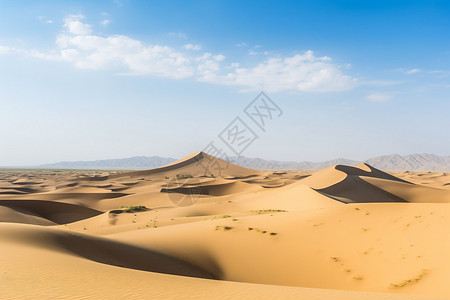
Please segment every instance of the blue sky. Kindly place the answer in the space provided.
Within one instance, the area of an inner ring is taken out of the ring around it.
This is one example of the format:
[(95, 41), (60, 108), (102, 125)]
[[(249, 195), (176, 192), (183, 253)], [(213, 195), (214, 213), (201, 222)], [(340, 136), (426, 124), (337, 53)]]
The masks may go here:
[[(293, 161), (319, 161), (343, 157), (358, 160), (385, 154), (431, 153), (449, 156), (450, 68), (450, 4), (446, 1), (87, 1), (0, 1), (0, 165), (31, 165), (64, 160), (83, 160), (117, 158), (139, 155), (157, 155), (178, 158), (203, 148), (213, 140), (225, 152), (234, 153), (217, 137), (235, 117), (240, 116), (259, 136), (244, 152), (244, 156)], [(283, 111), (283, 115), (269, 121), (265, 132), (256, 127), (242, 110), (263, 90)]]

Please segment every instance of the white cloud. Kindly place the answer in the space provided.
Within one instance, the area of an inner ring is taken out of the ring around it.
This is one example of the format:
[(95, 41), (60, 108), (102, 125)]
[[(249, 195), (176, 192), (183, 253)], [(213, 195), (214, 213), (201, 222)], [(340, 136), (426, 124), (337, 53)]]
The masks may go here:
[(11, 47), (3, 46), (0, 45), (0, 54), (11, 54), (16, 52), (16, 49)]
[(105, 19), (100, 22), (101, 24), (101, 25), (105, 26), (111, 23), (111, 21), (107, 19)]
[(87, 35), (92, 33), (91, 25), (80, 22), (83, 18), (84, 20), (84, 16), (80, 14), (76, 15), (70, 15), (65, 18), (64, 19), (64, 24), (63, 26), (68, 29), (69, 32), (76, 35)]
[(213, 56), (213, 58), (217, 61), (223, 61), (225, 58), (225, 56), (220, 54), (218, 55)]
[(163, 45), (145, 45), (141, 41), (122, 35), (103, 36), (92, 33), (91, 25), (83, 23), (84, 15), (70, 15), (65, 18), (63, 27), (67, 29), (58, 36), (56, 40), (57, 49), (49, 53), (44, 53), (36, 51), (23, 50), (0, 46), (0, 54), (19, 53), (41, 59), (56, 61), (65, 61), (80, 69), (107, 70), (120, 74), (141, 75), (178, 79), (187, 78), (203, 82), (220, 85), (237, 86), (245, 89), (256, 90), (262, 89), (273, 92), (293, 90), (311, 92), (333, 92), (349, 90), (357, 85), (357, 80), (341, 71), (342, 67), (332, 62), (330, 57), (324, 56), (320, 57), (314, 55), (313, 51), (307, 51), (301, 54), (285, 57), (280, 56), (267, 58), (254, 66), (242, 66), (238, 62), (228, 63), (224, 55), (204, 52), (190, 51), (202, 49), (198, 45), (188, 44), (179, 49)]
[(194, 45), (189, 43), (189, 44), (184, 45), (183, 48), (187, 50), (201, 50), (202, 47), (199, 45)]
[(422, 72), (422, 70), (420, 69), (413, 68), (415, 69), (406, 70), (405, 73), (408, 74), (414, 74)]
[(258, 52), (258, 51), (249, 50), (248, 53), (250, 55), (269, 55), (269, 52), (267, 51)]
[(393, 95), (391, 94), (375, 93), (373, 93), (366, 96), (366, 100), (368, 100), (374, 102), (384, 102), (388, 101), (393, 98)]
[(51, 20), (44, 16), (38, 16), (38, 18), (37, 16), (38, 20), (46, 24), (50, 24), (54, 23), (53, 20)]
[(153, 45), (155, 46), (145, 46), (140, 41), (121, 35), (105, 37), (90, 35), (82, 35), (72, 36), (63, 34), (58, 37), (57, 43), (61, 49), (61, 54), (65, 60), (74, 64), (76, 68), (97, 70), (108, 69), (122, 71), (137, 75), (154, 75), (163, 77), (182, 78), (192, 76), (193, 69), (190, 63), (190, 58), (183, 53), (167, 46)]
[(238, 47), (244, 47), (248, 45), (244, 42), (240, 43), (235, 45)]
[(205, 81), (219, 84), (234, 85), (252, 89), (264, 89), (272, 92), (291, 90), (296, 90), (310, 92), (321, 92), (344, 91), (354, 88), (357, 84), (357, 80), (347, 75), (342, 74), (338, 66), (331, 63), (329, 57), (316, 57), (312, 51), (307, 51), (303, 54), (299, 54), (289, 57), (276, 57), (270, 58), (251, 68), (237, 68), (225, 75), (217, 75), (201, 79)]

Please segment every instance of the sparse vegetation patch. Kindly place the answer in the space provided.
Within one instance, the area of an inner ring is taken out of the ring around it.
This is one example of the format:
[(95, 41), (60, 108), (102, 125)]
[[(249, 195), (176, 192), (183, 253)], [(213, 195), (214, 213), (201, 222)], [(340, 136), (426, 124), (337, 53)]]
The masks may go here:
[(226, 218), (231, 218), (231, 216), (229, 215), (216, 215), (218, 216), (214, 216), (210, 218), (205, 219), (207, 220), (212, 220)]
[(422, 279), (428, 272), (426, 269), (423, 269), (416, 277), (404, 280), (398, 283), (392, 283), (390, 284), (391, 288), (400, 288), (404, 287), (408, 285), (412, 285), (412, 284), (416, 283)]
[(147, 207), (143, 206), (127, 206), (129, 207), (125, 207), (123, 211), (127, 213), (131, 213), (138, 212), (147, 211), (148, 209)]
[(339, 262), (342, 260), (338, 257), (329, 257), (335, 262)]
[(176, 174), (176, 178), (178, 179), (182, 179), (193, 178), (193, 176), (189, 174)]
[(233, 229), (235, 227), (220, 225), (219, 225), (215, 227), (215, 230), (221, 230), (228, 231)]
[(288, 212), (285, 210), (281, 210), (269, 209), (265, 209), (263, 210), (251, 210), (250, 212), (256, 213), (259, 214), (264, 214), (280, 212)]

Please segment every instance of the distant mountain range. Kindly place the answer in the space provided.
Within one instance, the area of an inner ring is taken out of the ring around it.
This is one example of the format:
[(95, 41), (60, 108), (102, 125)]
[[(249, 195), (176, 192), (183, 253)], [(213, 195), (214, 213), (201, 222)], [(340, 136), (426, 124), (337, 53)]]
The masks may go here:
[(371, 165), (382, 170), (399, 171), (450, 171), (450, 156), (439, 156), (431, 154), (415, 154), (403, 156), (396, 154), (393, 155), (381, 156), (369, 159), (366, 162)]
[(310, 162), (306, 161), (302, 162), (283, 162), (271, 160), (265, 160), (258, 158), (249, 158), (240, 156), (242, 157), (230, 157), (229, 159), (232, 163), (248, 168), (258, 170), (318, 170), (326, 168), (332, 166), (341, 164), (346, 165), (357, 165), (361, 163), (361, 162), (345, 159), (337, 159), (328, 161), (320, 162)]
[[(388, 171), (443, 171), (450, 172), (450, 156), (444, 157), (431, 154), (416, 154), (401, 156), (396, 154), (371, 158), (365, 161), (364, 162), (375, 167), (376, 168)], [(269, 161), (256, 158), (234, 157), (229, 160), (238, 165), (253, 169), (268, 170), (272, 170), (276, 169), (281, 170), (318, 170), (339, 164), (348, 165), (357, 165), (363, 162), (357, 161), (345, 159), (337, 159), (329, 161), (319, 162), (291, 162)]]
[(96, 160), (94, 161), (71, 161), (73, 162), (66, 161), (42, 165), (38, 166), (38, 168), (79, 169), (147, 169), (156, 168), (175, 161), (175, 159), (156, 156), (134, 156), (134, 157), (119, 159)]
[[(377, 168), (388, 171), (441, 171), (450, 172), (450, 156), (443, 157), (431, 154), (416, 154), (401, 156), (397, 154), (369, 158), (365, 162)], [(88, 161), (60, 162), (51, 164), (40, 165), (38, 168), (81, 169), (149, 169), (159, 167), (174, 161), (176, 159), (156, 156), (137, 156), (129, 158)], [(318, 170), (339, 164), (350, 165), (358, 165), (362, 161), (357, 161), (345, 159), (338, 159), (321, 162), (284, 162), (272, 160), (265, 160), (258, 158), (249, 158), (241, 156), (242, 157), (230, 157), (230, 162), (247, 168), (259, 170)]]

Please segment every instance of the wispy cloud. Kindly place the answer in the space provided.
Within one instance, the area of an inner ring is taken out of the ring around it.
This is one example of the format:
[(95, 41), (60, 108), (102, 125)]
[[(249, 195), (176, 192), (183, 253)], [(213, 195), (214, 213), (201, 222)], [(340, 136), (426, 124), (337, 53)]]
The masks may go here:
[(422, 71), (421, 69), (413, 68), (415, 69), (406, 70), (405, 73), (408, 74), (414, 74), (422, 72)]
[(263, 51), (259, 52), (257, 51), (249, 50), (248, 53), (250, 55), (268, 55), (271, 54), (267, 51)]
[(366, 100), (368, 100), (372, 102), (386, 102), (393, 98), (393, 96), (392, 94), (378, 93), (373, 93), (366, 96)]
[(104, 26), (105, 26), (111, 23), (111, 21), (109, 19), (105, 19), (101, 21), (100, 24)]
[(226, 57), (222, 54), (215, 54), (207, 52), (200, 53), (201, 47), (193, 44), (187, 44), (179, 49), (165, 45), (146, 45), (142, 42), (124, 35), (101, 36), (93, 33), (92, 26), (84, 22), (85, 17), (81, 15), (69, 15), (64, 20), (63, 30), (56, 39), (57, 48), (50, 53), (42, 53), (37, 51), (18, 49), (0, 46), (0, 54), (18, 53), (46, 60), (63, 61), (72, 64), (75, 68), (95, 70), (108, 70), (120, 74), (128, 74), (138, 76), (148, 76), (178, 79), (189, 78), (197, 81), (220, 85), (236, 86), (246, 89), (264, 89), (272, 92), (293, 90), (309, 92), (337, 92), (352, 89), (358, 84), (357, 79), (343, 73), (340, 65), (333, 63), (331, 58), (326, 56), (316, 56), (312, 50), (290, 56), (276, 56), (268, 57), (253, 66), (244, 66), (236, 61), (232, 63), (226, 61)]
[(15, 48), (5, 46), (1, 46), (0, 44), (0, 54), (4, 54), (3, 55), (7, 54), (11, 54), (16, 52)]
[(187, 50), (200, 50), (203, 48), (199, 45), (197, 45), (191, 44), (190, 43), (183, 46), (183, 48)]
[(37, 16), (38, 20), (46, 24), (50, 24), (54, 23), (54, 21), (44, 16), (38, 16), (38, 18)]

